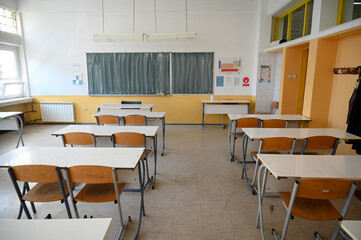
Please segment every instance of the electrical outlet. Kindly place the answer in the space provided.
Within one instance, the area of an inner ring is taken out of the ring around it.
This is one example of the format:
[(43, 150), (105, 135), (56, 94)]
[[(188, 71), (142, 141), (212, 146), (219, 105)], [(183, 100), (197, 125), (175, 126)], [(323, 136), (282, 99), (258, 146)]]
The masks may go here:
[(87, 108), (85, 107), (84, 106), (83, 111), (87, 111)]

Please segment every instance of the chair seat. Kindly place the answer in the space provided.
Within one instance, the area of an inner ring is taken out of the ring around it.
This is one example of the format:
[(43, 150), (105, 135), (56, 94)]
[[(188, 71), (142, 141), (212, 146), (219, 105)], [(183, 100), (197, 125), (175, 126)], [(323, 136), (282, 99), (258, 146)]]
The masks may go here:
[[(293, 216), (300, 218), (312, 220), (335, 220), (341, 218), (341, 215), (329, 200), (310, 199), (306, 198), (301, 198), (297, 197), (293, 206), (292, 213)], [(279, 192), (286, 206), (288, 207), (290, 200), (291, 196), (291, 192)]]
[(145, 159), (146, 156), (150, 156), (148, 155), (153, 151), (149, 149), (145, 149), (145, 151), (143, 153), (142, 157), (140, 158)]
[[(90, 202), (94, 203), (105, 202), (113, 201), (117, 200), (115, 191), (113, 183), (103, 183), (101, 184), (86, 184), (77, 195), (74, 199), (75, 200), (81, 202)], [(121, 193), (125, 184), (121, 183), (118, 183), (118, 186), (119, 194)]]
[[(280, 154), (280, 152), (274, 151), (270, 151), (266, 152), (260, 152), (263, 154)], [(251, 152), (251, 154), (254, 160), (256, 161), (258, 152)], [(261, 163), (261, 160), (258, 161)]]
[[(46, 202), (62, 200), (63, 196), (58, 182), (53, 182), (49, 183), (40, 183), (36, 184), (33, 188), (23, 196), (23, 200), (27, 201), (36, 202)], [(68, 193), (68, 189), (67, 189), (65, 180), (63, 180), (65, 191), (67, 195)], [(72, 187), (76, 186), (75, 185), (74, 183)]]

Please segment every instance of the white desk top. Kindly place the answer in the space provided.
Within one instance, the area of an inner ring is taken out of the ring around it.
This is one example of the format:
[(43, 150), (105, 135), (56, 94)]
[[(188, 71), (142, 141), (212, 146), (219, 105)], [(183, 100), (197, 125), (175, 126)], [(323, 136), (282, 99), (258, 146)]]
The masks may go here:
[(102, 104), (96, 107), (99, 108), (132, 108), (130, 109), (135, 108), (152, 108), (156, 105), (154, 104)]
[(93, 116), (106, 115), (114, 115), (120, 117), (121, 117), (129, 115), (142, 115), (148, 117), (158, 118), (162, 118), (164, 117), (166, 113), (164, 112), (151, 112), (148, 110), (131, 110), (113, 109), (101, 109), (99, 113), (93, 114)]
[(0, 112), (0, 119), (4, 119), (10, 117), (11, 117), (18, 115), (23, 113), (21, 112)]
[(342, 221), (341, 222), (341, 228), (354, 240), (361, 240), (361, 221), (359, 220), (344, 220)]
[(250, 139), (259, 139), (273, 137), (288, 137), (298, 139), (304, 139), (308, 137), (315, 136), (332, 136), (338, 138), (342, 140), (351, 139), (361, 139), (361, 137), (357, 136), (335, 128), (241, 128)]
[(277, 179), (284, 178), (314, 179), (332, 179), (353, 180), (357, 181), (361, 180), (361, 157), (357, 155), (291, 155), (269, 154), (258, 154), (259, 157), (263, 163), (268, 169)]
[(303, 116), (302, 115), (292, 114), (279, 114), (281, 115), (273, 114), (228, 114), (229, 119), (234, 120), (236, 120), (242, 118), (250, 118), (248, 117), (258, 118), (262, 120), (273, 119), (280, 119), (288, 121), (311, 121), (311, 119)]
[(250, 101), (246, 100), (212, 100), (214, 101), (208, 100), (202, 100), (201, 99), (202, 103), (207, 104), (214, 104), (227, 103), (231, 103), (246, 104), (250, 104)]
[(25, 239), (42, 240), (46, 240), (50, 239), (55, 240), (72, 239), (76, 239), (99, 240), (104, 239), (111, 223), (112, 218), (94, 218), (90, 219), (45, 219), (47, 220), (39, 219), (24, 220), (8, 219), (0, 219), (0, 239), (9, 240), (21, 240)]
[(158, 126), (107, 126), (87, 125), (70, 125), (57, 131), (51, 134), (57, 136), (67, 133), (72, 132), (85, 132), (94, 134), (96, 136), (110, 136), (115, 133), (120, 132), (134, 132), (144, 134), (148, 137), (153, 137), (157, 134)]
[(0, 156), (0, 167), (9, 167), (21, 165), (51, 165), (61, 167), (68, 167), (80, 165), (86, 165), (103, 166), (121, 169), (135, 169), (145, 148), (116, 148), (72, 147), (20, 147)]

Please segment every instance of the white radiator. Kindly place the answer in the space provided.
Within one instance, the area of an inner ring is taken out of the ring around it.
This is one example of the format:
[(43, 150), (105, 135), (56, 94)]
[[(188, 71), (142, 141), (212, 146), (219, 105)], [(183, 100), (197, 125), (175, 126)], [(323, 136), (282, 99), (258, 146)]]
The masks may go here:
[(71, 102), (41, 102), (40, 104), (42, 119), (43, 122), (74, 122), (74, 104)]

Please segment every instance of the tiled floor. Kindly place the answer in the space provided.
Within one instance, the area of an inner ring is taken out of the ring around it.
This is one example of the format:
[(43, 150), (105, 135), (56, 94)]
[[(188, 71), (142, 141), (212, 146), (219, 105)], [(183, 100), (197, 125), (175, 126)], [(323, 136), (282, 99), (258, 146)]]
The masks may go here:
[[(166, 151), (162, 158), (159, 154), (157, 182), (155, 191), (148, 187), (145, 193), (146, 216), (143, 220), (139, 239), (260, 239), (259, 229), (255, 228), (255, 223), (257, 208), (257, 198), (250, 193), (244, 181), (240, 179), (241, 165), (229, 161), (227, 150), (227, 129), (223, 129), (219, 126), (206, 126), (204, 131), (200, 126), (166, 126)], [(288, 233), (288, 239), (313, 239), (313, 233), (317, 230), (325, 239), (329, 239), (337, 221), (319, 222), (296, 219), (291, 221)], [(29, 125), (24, 127), (24, 141), (27, 146), (57, 146), (62, 147), (61, 139), (49, 135), (66, 125)], [(2, 201), (0, 207), (0, 218), (16, 218), (19, 204), (5, 169), (0, 169), (0, 194)], [(113, 217), (113, 222), (106, 239), (114, 239), (120, 226), (115, 205), (111, 203), (97, 204), (79, 204), (79, 211), (81, 215), (87, 214), (96, 217)], [(264, 202), (266, 238), (271, 239), (271, 228), (281, 231), (285, 214), (280, 198), (266, 198)], [(122, 205), (124, 217), (130, 215), (133, 220), (127, 229), (124, 239), (131, 239), (138, 223), (139, 193), (122, 193)], [(58, 202), (50, 203), (36, 204), (38, 212), (34, 218), (43, 218), (49, 211), (54, 218), (66, 218), (65, 207)], [(0, 133), (0, 154), (14, 149), (17, 136), (15, 132)], [(347, 219), (361, 219), (361, 207), (353, 200)], [(343, 201), (336, 201), (335, 205), (342, 206)], [(254, 164), (248, 164), (247, 168), (251, 170)], [(238, 157), (240, 157), (239, 151), (240, 141), (238, 141)], [(161, 132), (158, 146), (161, 147)], [(150, 167), (154, 162), (151, 156)]]

